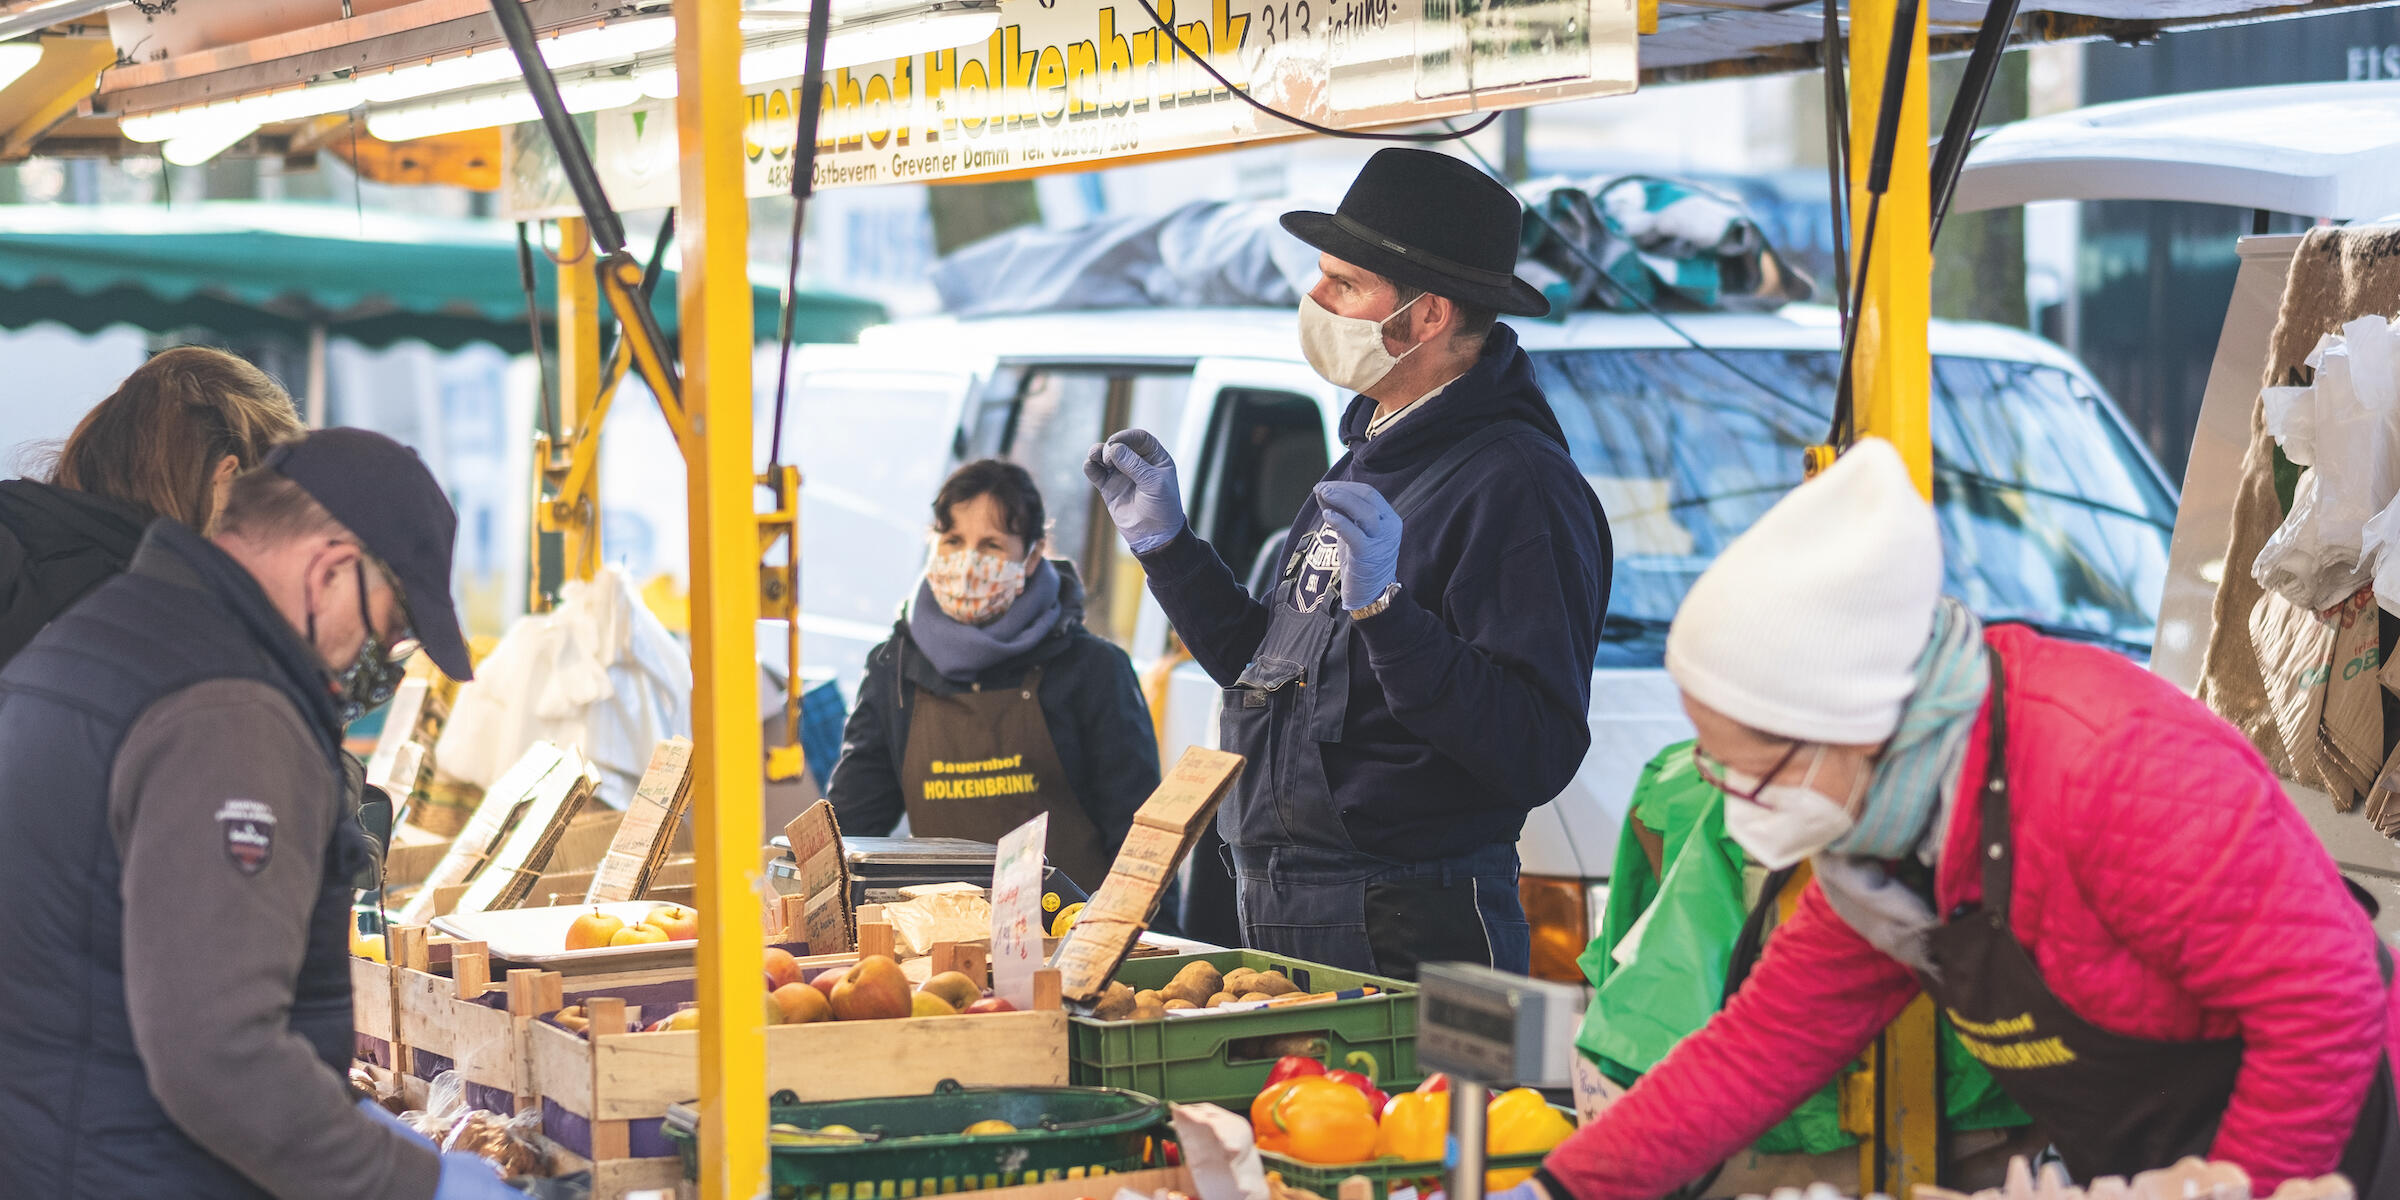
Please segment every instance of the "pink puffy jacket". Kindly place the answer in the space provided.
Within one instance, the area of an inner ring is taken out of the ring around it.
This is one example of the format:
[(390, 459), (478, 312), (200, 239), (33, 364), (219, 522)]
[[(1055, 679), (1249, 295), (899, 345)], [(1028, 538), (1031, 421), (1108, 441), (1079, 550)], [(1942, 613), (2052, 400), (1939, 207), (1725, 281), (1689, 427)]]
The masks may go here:
[[(2400, 1028), (2375, 961), (2372, 927), (2268, 766), (2238, 732), (2161, 679), (2111, 653), (2001, 626), (1986, 633), (2005, 665), (2009, 722), (2008, 759), (2017, 860), (2013, 924), (2051, 989), (2082, 1018), (2118, 1034), (2163, 1041), (2242, 1037), (2245, 1056), (2211, 1156), (2246, 1168), (2264, 1194), (2286, 1179), (2334, 1170), (2372, 1075)], [(1812, 884), (1739, 994), (1598, 1120), (1551, 1153), (1546, 1170), (1579, 1200), (1648, 1200), (1682, 1185), (1752, 1141), (1850, 1062), (1919, 990), (1913, 975), (1851, 931)], [(1963, 769), (1957, 809), (1935, 876), (1940, 912), (1981, 898), (1977, 832), (1987, 740), (1980, 717)]]

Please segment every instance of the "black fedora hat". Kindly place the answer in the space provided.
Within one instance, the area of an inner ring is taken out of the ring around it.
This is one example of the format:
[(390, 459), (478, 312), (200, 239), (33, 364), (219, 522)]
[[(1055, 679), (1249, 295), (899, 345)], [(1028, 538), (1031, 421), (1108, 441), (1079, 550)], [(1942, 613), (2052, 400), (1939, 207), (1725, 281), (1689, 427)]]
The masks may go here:
[(1537, 317), (1548, 315), (1550, 304), (1538, 289), (1514, 276), (1523, 218), (1522, 207), (1509, 189), (1464, 160), (1413, 147), (1378, 150), (1362, 169), (1333, 214), (1298, 210), (1282, 215), (1285, 230), (1316, 249), (1402, 284), (1510, 315)]

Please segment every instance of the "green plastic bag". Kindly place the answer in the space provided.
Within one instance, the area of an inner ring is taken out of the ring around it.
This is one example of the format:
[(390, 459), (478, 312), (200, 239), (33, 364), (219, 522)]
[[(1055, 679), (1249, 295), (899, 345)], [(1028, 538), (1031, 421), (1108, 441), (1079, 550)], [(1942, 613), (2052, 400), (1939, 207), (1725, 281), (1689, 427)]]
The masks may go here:
[[(1632, 812), (1618, 846), (1601, 929), (1578, 963), (1596, 990), (1578, 1037), (1578, 1047), (1609, 1077), (1625, 1085), (1647, 1072), (1718, 1010), (1731, 954), (1748, 913), (1747, 856), (1723, 830), (1722, 795), (1699, 775), (1687, 741), (1664, 749), (1646, 765), (1635, 790)], [(1944, 1022), (1941, 1045), (1946, 1110), (1954, 1130), (2026, 1125), (2027, 1119), (1953, 1037)], [(1857, 1145), (1840, 1127), (1835, 1084), (1829, 1083), (1755, 1144), (1761, 1153), (1825, 1153)], [(1660, 870), (1654, 872), (1634, 828), (1637, 822), (1661, 839)]]

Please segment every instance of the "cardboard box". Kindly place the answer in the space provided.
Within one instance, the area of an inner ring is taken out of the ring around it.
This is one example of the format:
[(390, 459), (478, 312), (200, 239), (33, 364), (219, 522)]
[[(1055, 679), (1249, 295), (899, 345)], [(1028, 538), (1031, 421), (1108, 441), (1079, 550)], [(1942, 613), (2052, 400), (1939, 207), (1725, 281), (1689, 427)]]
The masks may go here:
[(1096, 999), (1144, 932), (1163, 892), (1245, 764), (1242, 756), (1195, 746), (1187, 748), (1137, 813), (1135, 823), (1109, 873), (1070, 932), (1055, 961), (1062, 976), (1062, 990), (1067, 999), (1084, 1003)]

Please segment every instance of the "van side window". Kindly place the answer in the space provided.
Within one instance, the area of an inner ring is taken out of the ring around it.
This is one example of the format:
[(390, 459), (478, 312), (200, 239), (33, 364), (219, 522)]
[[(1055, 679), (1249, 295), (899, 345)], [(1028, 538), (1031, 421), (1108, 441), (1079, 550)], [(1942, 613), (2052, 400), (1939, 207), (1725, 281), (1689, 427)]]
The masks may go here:
[(1271, 574), (1293, 516), (1329, 467), (1323, 418), (1314, 399), (1286, 392), (1230, 387), (1219, 394), (1202, 471), (1195, 530), (1215, 547), (1225, 562), (1247, 583), (1254, 583), (1262, 569)]
[[(1171, 442), (1182, 418), (1190, 377), (1188, 371), (1147, 369), (1113, 365), (1036, 366), (1024, 368), (1011, 392), (988, 391), (967, 443), (973, 452), (996, 453), (1025, 467), (1041, 489), (1051, 520), (1049, 555), (1074, 561), (1086, 588), (1086, 626), (1101, 636), (1129, 648), (1144, 587), (1143, 576), (1083, 474), (1082, 465), (1093, 444), (1127, 427), (1148, 429)], [(1006, 422), (995, 420), (998, 399), (1007, 398)]]

